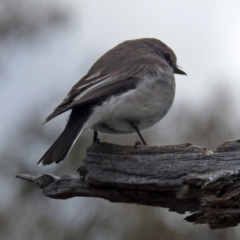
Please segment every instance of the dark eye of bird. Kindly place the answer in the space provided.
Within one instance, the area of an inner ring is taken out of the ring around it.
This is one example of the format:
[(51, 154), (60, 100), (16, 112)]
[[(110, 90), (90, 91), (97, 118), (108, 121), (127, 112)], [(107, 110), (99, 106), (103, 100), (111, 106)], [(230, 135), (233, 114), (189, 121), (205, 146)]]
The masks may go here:
[(170, 54), (166, 53), (163, 54), (166, 61), (169, 62), (170, 62)]

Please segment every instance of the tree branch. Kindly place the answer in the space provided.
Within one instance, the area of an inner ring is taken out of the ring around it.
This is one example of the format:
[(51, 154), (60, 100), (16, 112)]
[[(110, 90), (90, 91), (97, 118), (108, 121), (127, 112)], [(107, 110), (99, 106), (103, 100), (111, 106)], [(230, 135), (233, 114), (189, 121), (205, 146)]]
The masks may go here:
[(39, 175), (21, 174), (16, 177), (35, 183), (43, 190), (43, 194), (49, 197), (59, 199), (65, 199), (77, 196), (94, 197), (103, 198), (113, 202), (135, 203), (152, 206), (158, 206), (167, 208), (171, 211), (182, 213), (191, 212), (190, 216), (186, 217), (187, 221), (195, 223), (206, 223), (211, 228), (222, 228), (232, 226), (236, 226), (240, 221), (240, 140), (226, 142), (217, 148), (215, 152), (189, 144), (185, 144), (169, 146), (141, 146), (136, 149), (130, 146), (121, 146), (104, 143), (95, 143), (90, 147), (81, 167), (78, 170), (80, 177), (67, 175), (60, 177), (61, 178), (48, 174)]

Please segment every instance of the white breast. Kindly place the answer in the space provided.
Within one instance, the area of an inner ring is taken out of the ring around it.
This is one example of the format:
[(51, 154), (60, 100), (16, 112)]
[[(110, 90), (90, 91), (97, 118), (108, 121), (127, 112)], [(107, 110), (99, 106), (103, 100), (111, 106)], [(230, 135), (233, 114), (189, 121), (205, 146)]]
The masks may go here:
[(152, 77), (146, 76), (144, 80), (142, 80), (136, 88), (120, 95), (111, 97), (101, 105), (94, 109), (93, 113), (85, 124), (84, 129), (92, 128), (94, 130), (106, 133), (131, 133), (135, 131), (129, 123), (131, 120), (141, 130), (152, 126), (163, 118), (169, 110), (173, 103), (175, 92), (175, 79), (171, 71), (160, 78), (158, 77)]

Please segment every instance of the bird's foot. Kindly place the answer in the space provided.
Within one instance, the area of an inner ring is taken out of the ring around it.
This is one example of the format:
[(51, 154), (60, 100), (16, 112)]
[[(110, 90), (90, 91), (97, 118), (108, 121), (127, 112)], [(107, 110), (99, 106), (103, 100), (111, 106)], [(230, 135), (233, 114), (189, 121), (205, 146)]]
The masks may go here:
[(139, 141), (135, 142), (135, 146), (134, 144), (135, 149), (139, 149), (137, 148), (143, 144)]

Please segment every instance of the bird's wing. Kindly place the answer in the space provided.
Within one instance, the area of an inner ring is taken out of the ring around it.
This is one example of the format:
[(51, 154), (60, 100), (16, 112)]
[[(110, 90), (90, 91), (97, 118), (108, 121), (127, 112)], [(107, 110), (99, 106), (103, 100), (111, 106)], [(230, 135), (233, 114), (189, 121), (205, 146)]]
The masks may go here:
[(157, 64), (149, 64), (143, 63), (139, 64), (132, 68), (128, 67), (118, 72), (113, 72), (109, 74), (102, 74), (98, 72), (89, 76), (89, 75), (84, 76), (77, 84), (76, 83), (61, 104), (46, 118), (46, 122), (60, 114), (68, 110), (73, 108), (82, 106), (86, 104), (93, 104), (99, 101), (104, 100), (111, 96), (120, 94), (131, 89), (134, 89), (141, 79), (148, 75), (152, 75), (156, 74), (157, 70)]

